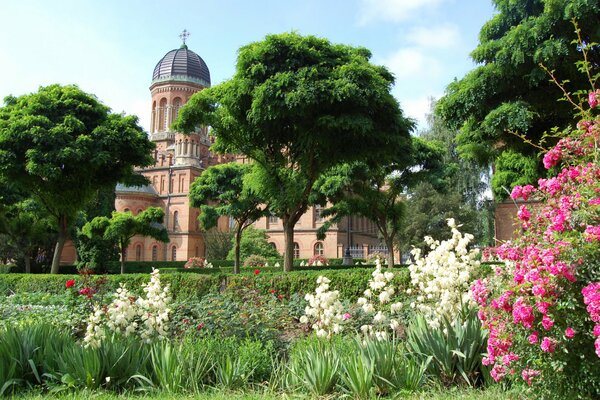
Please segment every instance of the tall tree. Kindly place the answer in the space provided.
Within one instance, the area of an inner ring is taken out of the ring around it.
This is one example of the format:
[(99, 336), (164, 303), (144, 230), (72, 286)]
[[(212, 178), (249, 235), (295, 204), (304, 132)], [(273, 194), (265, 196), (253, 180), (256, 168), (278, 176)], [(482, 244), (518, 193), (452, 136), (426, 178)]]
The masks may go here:
[(0, 166), (0, 183), (11, 182), (22, 191), (32, 196), (43, 205), (55, 220), (58, 228), (58, 236), (51, 271), (58, 274), (60, 259), (68, 230), (78, 211), (82, 210), (99, 189), (113, 187), (119, 181), (132, 182), (142, 177), (134, 175), (134, 166), (144, 167), (152, 164), (151, 151), (154, 147), (138, 124), (136, 117), (111, 113), (109, 108), (99, 102), (95, 96), (85, 93), (75, 86), (52, 85), (40, 88), (38, 92), (18, 97), (6, 97), (4, 106), (0, 108), (0, 158), (4, 161)]
[(125, 274), (125, 252), (130, 243), (132, 238), (137, 235), (150, 237), (163, 242), (168, 242), (169, 238), (166, 228), (162, 225), (164, 217), (164, 211), (157, 207), (150, 207), (135, 216), (130, 212), (113, 212), (111, 219), (104, 217), (97, 217), (83, 226), (82, 231), (88, 238), (92, 239), (98, 237), (116, 244), (118, 246), (121, 256), (121, 274)]
[(332, 224), (341, 222), (341, 218), (360, 214), (374, 222), (389, 251), (387, 261), (390, 268), (394, 266), (394, 247), (397, 236), (402, 227), (406, 212), (406, 190), (425, 179), (440, 185), (443, 171), (442, 160), (443, 150), (439, 142), (427, 141), (414, 137), (413, 142), (413, 151), (397, 155), (395, 162), (384, 166), (373, 167), (361, 162), (339, 166), (323, 176), (318, 182), (319, 190), (332, 205), (322, 212), (322, 216), (331, 217), (319, 231), (319, 237), (323, 238), (325, 232)]
[(250, 189), (265, 199), (273, 213), (282, 219), (285, 239), (284, 271), (291, 271), (293, 264), (293, 244), (294, 226), (311, 204), (315, 189), (314, 185), (320, 174), (341, 163), (362, 160), (370, 165), (385, 163), (402, 149), (410, 149), (409, 132), (414, 124), (403, 116), (398, 104), (390, 92), (394, 79), (386, 68), (369, 63), (371, 53), (366, 49), (331, 43), (327, 40), (311, 36), (303, 37), (295, 32), (268, 36), (262, 41), (249, 44), (239, 49), (235, 75), (229, 80), (219, 85), (195, 94), (181, 111), (177, 125), (179, 130), (192, 131), (196, 125), (211, 125), (216, 139), (214, 150), (242, 154), (257, 164), (246, 181)]
[[(540, 64), (566, 81), (568, 90), (588, 87), (587, 77), (577, 71), (576, 62), (581, 59), (581, 50), (572, 41), (577, 38), (572, 20), (576, 20), (581, 29), (583, 42), (587, 44), (600, 42), (600, 5), (597, 0), (493, 0), (497, 13), (481, 28), (478, 47), (471, 54), (472, 59), (479, 65), (461, 79), (450, 84), (445, 95), (438, 104), (437, 111), (450, 125), (452, 129), (461, 129), (457, 139), (461, 153), (489, 165), (504, 151), (509, 149), (535, 160), (537, 149), (523, 142), (521, 138), (508, 132), (525, 134), (527, 139), (534, 143), (539, 142), (544, 132), (549, 131), (554, 127), (564, 128), (573, 122), (571, 106), (566, 103), (555, 103), (563, 95)], [(519, 165), (528, 169), (519, 171), (518, 175), (540, 176), (543, 172), (539, 160), (532, 171), (530, 163), (524, 161)], [(589, 60), (596, 71), (600, 68), (600, 47), (596, 45), (590, 49)], [(503, 188), (494, 187), (494, 194), (502, 196)]]
[(259, 218), (267, 214), (267, 209), (262, 199), (253, 192), (244, 187), (244, 177), (252, 170), (253, 166), (248, 164), (229, 163), (208, 167), (201, 176), (195, 179), (191, 186), (189, 195), (192, 206), (201, 208), (201, 213), (199, 219), (204, 231), (217, 226), (219, 216), (230, 216), (235, 222), (234, 245), (234, 273), (240, 273), (240, 243), (243, 231)]

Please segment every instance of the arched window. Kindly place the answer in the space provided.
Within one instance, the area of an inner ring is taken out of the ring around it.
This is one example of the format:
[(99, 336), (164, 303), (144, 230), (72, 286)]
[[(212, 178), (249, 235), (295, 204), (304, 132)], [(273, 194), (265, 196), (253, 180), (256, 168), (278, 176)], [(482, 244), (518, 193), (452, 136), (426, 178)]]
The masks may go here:
[(171, 250), (171, 255), (172, 261), (176, 261), (177, 259), (177, 249), (174, 245)]
[(152, 248), (152, 261), (157, 261), (158, 259), (158, 246), (154, 245)]
[(178, 115), (181, 105), (181, 99), (179, 98), (175, 98), (173, 101), (173, 119), (171, 120), (175, 121), (177, 119)]
[(323, 208), (321, 205), (315, 205), (314, 208), (314, 212), (315, 222), (322, 222), (323, 220), (322, 216), (321, 215)]
[(276, 243), (272, 242), (269, 242), (269, 244), (273, 249), (277, 250), (277, 248)]
[(199, 257), (199, 248), (197, 245), (195, 248), (195, 257)]
[(314, 255), (322, 256), (324, 253), (324, 247), (322, 242), (317, 242), (314, 246)]
[(142, 259), (142, 245), (140, 244), (139, 243), (136, 247), (136, 261), (141, 261)]
[(130, 209), (128, 208), (126, 208), (122, 211), (125, 212), (130, 212)]
[(155, 126), (156, 116), (156, 101), (154, 101), (152, 105), (152, 112), (151, 127), (151, 131), (152, 133), (156, 132)]
[(178, 211), (175, 211), (173, 214), (173, 231), (178, 231), (179, 229), (179, 224)]
[(300, 258), (300, 247), (298, 243), (296, 242), (294, 242), (293, 247), (293, 257), (296, 258)]
[(158, 131), (162, 132), (167, 130), (167, 102), (166, 98), (162, 98), (160, 101), (159, 110), (159, 127)]
[(138, 214), (142, 213), (143, 210), (142, 209), (138, 209), (136, 213), (136, 215), (140, 215)]

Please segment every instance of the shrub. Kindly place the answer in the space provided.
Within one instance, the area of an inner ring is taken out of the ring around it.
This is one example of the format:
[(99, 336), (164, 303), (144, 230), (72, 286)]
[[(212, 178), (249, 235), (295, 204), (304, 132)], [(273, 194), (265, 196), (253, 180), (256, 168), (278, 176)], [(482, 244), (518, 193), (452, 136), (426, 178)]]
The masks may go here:
[[(252, 227), (248, 227), (243, 231), (240, 243), (240, 258), (244, 259), (252, 255), (258, 255), (267, 258), (278, 258), (282, 256), (270, 245), (268, 241), (268, 237), (265, 230), (256, 229)], [(227, 260), (234, 260), (235, 256), (235, 248), (233, 247), (229, 252), (227, 256)], [(235, 238), (232, 238), (232, 243), (235, 244), (234, 242)]]
[[(583, 118), (577, 125), (577, 130), (566, 130), (557, 145), (546, 153), (543, 160), (545, 167), (558, 174), (547, 179), (540, 179), (537, 188), (530, 185), (514, 187), (510, 197), (527, 201), (530, 197), (540, 201), (540, 206), (532, 209), (523, 204), (517, 214), (522, 226), (522, 233), (512, 242), (497, 249), (498, 256), (506, 262), (504, 266), (496, 268), (497, 274), (486, 280), (477, 281), (472, 289), (474, 297), (481, 306), (480, 318), (490, 331), (486, 364), (493, 366), (491, 374), (498, 381), (514, 372), (549, 396), (588, 397), (596, 398), (600, 396), (600, 382), (597, 375), (600, 370), (600, 325), (595, 317), (587, 295), (590, 287), (599, 282), (600, 258), (600, 200), (598, 192), (600, 169), (598, 162), (598, 144), (600, 140), (600, 118), (578, 105)], [(590, 93), (590, 105), (596, 114), (597, 90)]]
[(329, 264), (329, 260), (325, 257), (321, 255), (313, 255), (308, 261), (308, 266), (328, 266)]
[(213, 268), (213, 264), (209, 262), (203, 258), (199, 257), (192, 257), (185, 263), (184, 267), (185, 269), (196, 268), (206, 268), (210, 269)]
[(259, 267), (264, 267), (267, 263), (268, 262), (266, 258), (262, 256), (258, 255), (251, 255), (244, 260), (244, 267), (254, 267), (252, 268)]

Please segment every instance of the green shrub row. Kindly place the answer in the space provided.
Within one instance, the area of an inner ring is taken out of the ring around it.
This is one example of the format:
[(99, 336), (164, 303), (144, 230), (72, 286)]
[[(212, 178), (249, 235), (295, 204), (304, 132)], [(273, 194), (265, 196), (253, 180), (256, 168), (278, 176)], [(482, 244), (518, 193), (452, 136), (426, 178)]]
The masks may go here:
[[(184, 299), (200, 299), (208, 293), (221, 291), (252, 288), (265, 293), (275, 290), (279, 294), (287, 296), (297, 293), (303, 294), (314, 291), (318, 275), (326, 275), (332, 282), (332, 286), (339, 290), (342, 297), (354, 300), (365, 290), (367, 283), (371, 276), (371, 268), (363, 267), (356, 267), (344, 269), (330, 269), (296, 271), (288, 273), (266, 271), (262, 268), (260, 273), (256, 274), (251, 270), (244, 269), (243, 273), (239, 275), (228, 274), (218, 270), (199, 270), (206, 273), (190, 273), (191, 270), (175, 271), (164, 269), (161, 279), (165, 284), (169, 284), (174, 297), (180, 301)], [(19, 274), (2, 274), (0, 278), (0, 295), (8, 295), (16, 293), (45, 293), (58, 294), (66, 292), (65, 284), (68, 279), (82, 280), (78, 275)], [(106, 290), (110, 292), (115, 291), (121, 283), (133, 290), (139, 290), (143, 283), (149, 281), (149, 274), (126, 274), (124, 275), (106, 275)], [(409, 274), (407, 269), (398, 269), (399, 285), (407, 285), (409, 281)]]

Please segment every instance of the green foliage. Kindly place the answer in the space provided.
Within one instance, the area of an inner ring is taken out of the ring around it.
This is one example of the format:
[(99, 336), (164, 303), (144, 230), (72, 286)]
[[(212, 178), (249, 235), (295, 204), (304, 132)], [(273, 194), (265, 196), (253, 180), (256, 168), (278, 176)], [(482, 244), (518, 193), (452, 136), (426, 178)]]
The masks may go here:
[[(314, 184), (320, 174), (341, 163), (361, 160), (371, 164), (384, 163), (411, 146), (409, 132), (414, 123), (403, 116), (398, 104), (390, 92), (394, 77), (383, 67), (373, 65), (369, 61), (371, 54), (367, 49), (332, 44), (327, 40), (295, 33), (286, 33), (278, 35), (269, 35), (262, 41), (249, 44), (239, 49), (235, 75), (231, 79), (221, 84), (195, 94), (180, 112), (176, 129), (189, 131), (198, 125), (211, 125), (216, 139), (214, 150), (242, 154), (255, 162), (253, 170), (244, 183), (252, 193), (259, 193), (274, 214), (281, 217), (286, 231), (286, 248), (291, 249), (293, 241), (293, 227), (311, 203), (315, 191)], [(285, 253), (285, 271), (292, 270), (293, 255), (290, 249)]]
[(158, 207), (149, 207), (135, 216), (130, 212), (113, 212), (111, 218), (103, 217), (97, 217), (83, 226), (82, 233), (90, 239), (93, 244), (108, 246), (112, 243), (117, 245), (121, 253), (121, 274), (125, 273), (125, 252), (132, 238), (137, 235), (144, 236), (148, 236), (160, 241), (165, 242), (169, 241), (167, 230), (162, 224), (164, 216), (164, 211)]
[(481, 329), (481, 324), (474, 309), (466, 310), (452, 321), (444, 318), (440, 327), (433, 329), (422, 315), (416, 315), (407, 330), (407, 348), (414, 353), (427, 357), (431, 357), (432, 362), (429, 366), (429, 371), (437, 377), (443, 384), (448, 385), (461, 381), (471, 386), (482, 385), (488, 378), (489, 374), (486, 368), (481, 364), (482, 354), (486, 352), (487, 340), (487, 333)]
[(447, 218), (455, 218), (458, 224), (463, 224), (462, 231), (470, 233), (478, 233), (476, 243), (482, 242), (481, 214), (474, 209), (464, 204), (462, 196), (454, 191), (445, 194), (438, 192), (429, 182), (423, 182), (412, 190), (411, 197), (406, 201), (407, 213), (406, 219), (398, 236), (401, 251), (406, 254), (414, 247), (420, 248), (426, 253), (429, 247), (424, 240), (424, 236), (430, 236), (440, 240), (448, 239), (451, 235), (451, 231), (447, 224)]
[(134, 166), (141, 167), (152, 164), (151, 151), (154, 147), (138, 124), (136, 117), (110, 113), (110, 109), (101, 103), (92, 95), (85, 93), (75, 86), (52, 85), (40, 88), (37, 93), (7, 98), (4, 106), (0, 108), (0, 158), (4, 161), (0, 167), (0, 182), (11, 182), (24, 193), (38, 200), (54, 218), (59, 232), (59, 238), (52, 269), (53, 274), (58, 272), (60, 256), (68, 228), (74, 221), (76, 215), (94, 196), (98, 189), (112, 187), (119, 181), (129, 180), (134, 178)]
[(53, 225), (52, 220), (44, 208), (32, 199), (25, 199), (10, 206), (6, 207), (0, 215), (0, 233), (4, 234), (5, 240), (4, 244), (6, 252), (12, 253), (14, 257), (24, 261), (26, 272), (31, 272), (31, 268), (32, 260), (42, 248), (54, 239)]
[(221, 232), (215, 228), (204, 231), (204, 240), (206, 252), (206, 259), (213, 263), (216, 266), (213, 261), (216, 260), (225, 260), (228, 254), (233, 247), (232, 243), (233, 235), (231, 232)]
[(251, 255), (245, 259), (244, 264), (245, 267), (262, 267), (266, 266), (267, 262), (267, 258), (257, 255)]
[(512, 189), (516, 185), (520, 185), (524, 186), (533, 182), (540, 176), (539, 167), (539, 163), (535, 157), (521, 154), (511, 150), (506, 150), (497, 157), (495, 166), (496, 170), (492, 178), (491, 184), (494, 195), (497, 200), (503, 200), (508, 198)]
[(244, 184), (244, 177), (254, 168), (251, 164), (232, 163), (224, 164), (209, 167), (192, 183), (189, 196), (191, 201), (191, 205), (201, 209), (200, 222), (205, 230), (216, 227), (219, 217), (226, 216), (234, 219), (236, 223), (233, 250), (233, 257), (235, 261), (235, 272), (239, 272), (240, 260), (240, 247), (241, 235), (254, 221), (267, 214), (267, 209), (264, 205), (265, 201), (255, 192), (249, 190)]
[[(450, 125), (452, 129), (461, 129), (457, 139), (461, 153), (480, 162), (489, 163), (504, 151), (510, 149), (527, 157), (533, 156), (537, 150), (525, 143), (519, 136), (510, 134), (509, 131), (518, 132), (534, 143), (539, 143), (544, 132), (550, 132), (553, 127), (564, 128), (573, 122), (569, 103), (555, 103), (563, 95), (551, 80), (540, 64), (563, 79), (569, 89), (587, 87), (587, 77), (577, 72), (576, 63), (580, 58), (580, 47), (571, 43), (575, 37), (572, 19), (576, 19), (583, 33), (583, 43), (600, 43), (600, 32), (597, 27), (600, 6), (596, 0), (569, 0), (559, 1), (537, 0), (517, 1), (493, 0), (497, 13), (481, 28), (478, 47), (470, 54), (478, 66), (461, 79), (452, 83), (447, 87), (446, 94), (439, 102), (436, 110)], [(590, 49), (589, 60), (596, 71), (600, 60), (600, 49), (595, 45)], [(506, 187), (512, 187), (516, 183), (509, 183)], [(496, 172), (502, 171), (496, 167)]]
[[(268, 236), (265, 230), (256, 229), (252, 227), (249, 227), (243, 231), (240, 243), (240, 258), (245, 260), (252, 255), (261, 256), (265, 258), (279, 258), (280, 256), (276, 249), (271, 246), (268, 241)], [(227, 257), (228, 260), (234, 260), (235, 256), (234, 249), (231, 249)], [(231, 241), (235, 243), (235, 239)]]
[(317, 340), (309, 341), (302, 346), (298, 346), (293, 349), (290, 355), (288, 384), (293, 388), (300, 388), (315, 396), (322, 396), (330, 393), (334, 390), (339, 378), (339, 371), (341, 367), (341, 363), (339, 355), (335, 348), (325, 340)]

